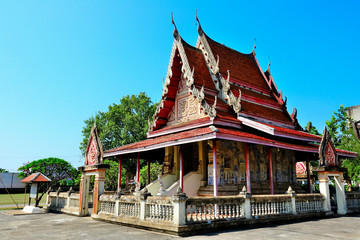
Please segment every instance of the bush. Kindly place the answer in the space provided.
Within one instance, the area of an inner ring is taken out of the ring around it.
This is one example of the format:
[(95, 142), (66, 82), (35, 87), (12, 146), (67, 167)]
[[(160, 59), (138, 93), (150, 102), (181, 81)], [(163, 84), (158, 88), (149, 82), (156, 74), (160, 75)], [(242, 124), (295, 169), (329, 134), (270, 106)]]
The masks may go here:
[[(150, 182), (151, 182), (157, 179), (159, 177), (157, 176), (162, 174), (162, 165), (156, 162), (152, 163), (150, 163)], [(147, 177), (148, 173), (147, 169), (148, 169), (147, 165), (140, 169), (140, 177), (139, 181), (142, 187), (143, 187), (147, 185)]]

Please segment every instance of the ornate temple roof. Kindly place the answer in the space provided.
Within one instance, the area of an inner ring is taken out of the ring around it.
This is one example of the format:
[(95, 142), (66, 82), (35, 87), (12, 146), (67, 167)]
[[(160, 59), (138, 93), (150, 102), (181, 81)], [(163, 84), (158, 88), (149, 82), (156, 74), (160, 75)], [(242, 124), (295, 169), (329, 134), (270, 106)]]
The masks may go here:
[[(206, 35), (198, 20), (198, 39), (195, 47), (191, 46), (182, 39), (174, 22), (174, 39), (166, 78), (163, 84), (163, 91), (162, 96), (149, 129), (147, 140), (106, 151), (104, 156), (111, 156), (139, 151), (145, 151), (162, 147), (203, 140), (216, 138), (250, 142), (300, 151), (317, 152), (318, 145), (312, 145), (321, 141), (321, 137), (303, 131), (297, 120), (297, 112), (295, 107), (292, 114), (287, 111), (286, 100), (278, 89), (270, 72), (270, 67), (264, 72), (260, 67), (255, 54), (255, 45), (252, 53), (246, 54), (237, 51), (215, 41)], [(339, 152), (343, 155), (354, 156), (351, 152)], [(218, 130), (213, 132), (214, 127)]]

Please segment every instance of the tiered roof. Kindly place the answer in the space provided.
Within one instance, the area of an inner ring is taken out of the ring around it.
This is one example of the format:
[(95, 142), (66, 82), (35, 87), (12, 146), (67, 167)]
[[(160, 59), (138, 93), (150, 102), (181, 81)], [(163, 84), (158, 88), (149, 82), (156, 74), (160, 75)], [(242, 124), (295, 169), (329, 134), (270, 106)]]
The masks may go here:
[[(199, 22), (198, 32), (199, 36), (195, 47), (191, 46), (181, 38), (174, 22), (174, 40), (167, 75), (163, 87), (163, 94), (152, 123), (150, 127), (147, 140), (106, 151), (105, 157), (159, 148), (202, 140), (220, 138), (260, 144), (314, 153), (318, 151), (318, 146), (312, 143), (321, 141), (321, 137), (304, 132), (298, 123), (296, 108), (291, 115), (287, 112), (286, 101), (282, 96), (282, 92), (278, 90), (269, 69), (264, 72), (259, 65), (254, 50), (249, 54), (241, 53), (213, 40), (205, 34)], [(339, 150), (339, 156), (356, 156), (356, 153)]]

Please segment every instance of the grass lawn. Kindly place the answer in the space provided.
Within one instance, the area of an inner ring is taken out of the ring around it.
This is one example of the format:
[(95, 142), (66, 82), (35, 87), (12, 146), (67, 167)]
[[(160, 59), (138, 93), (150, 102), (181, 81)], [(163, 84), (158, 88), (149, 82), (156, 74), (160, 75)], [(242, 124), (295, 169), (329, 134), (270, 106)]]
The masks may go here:
[[(29, 193), (26, 194), (26, 197), (24, 193), (14, 193), (13, 195), (12, 193), (10, 198), (9, 194), (0, 194), (0, 206), (3, 205), (13, 205), (15, 204), (13, 200), (12, 201), (12, 197), (15, 201), (19, 206), (19, 207), (23, 207), (24, 205), (24, 198), (25, 200), (25, 204), (28, 204), (29, 198)], [(45, 193), (41, 200), (40, 204), (45, 204), (46, 202), (46, 198), (47, 194)], [(31, 199), (31, 203), (33, 204), (35, 203), (35, 199)], [(39, 194), (39, 198), (41, 195), (42, 194)]]

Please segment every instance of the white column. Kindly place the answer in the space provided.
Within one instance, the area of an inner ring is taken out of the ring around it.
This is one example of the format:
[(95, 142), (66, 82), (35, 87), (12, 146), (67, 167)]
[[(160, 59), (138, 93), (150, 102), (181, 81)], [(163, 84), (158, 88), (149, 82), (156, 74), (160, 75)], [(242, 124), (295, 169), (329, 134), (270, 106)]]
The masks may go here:
[(337, 213), (345, 215), (347, 212), (346, 200), (345, 193), (344, 184), (343, 173), (340, 173), (340, 175), (336, 177), (334, 177), (335, 181), (336, 192), (337, 206)]
[(331, 211), (330, 194), (329, 188), (329, 184), (328, 173), (326, 172), (319, 172), (319, 184), (320, 192), (325, 198), (324, 204), (323, 206), (325, 211)]

